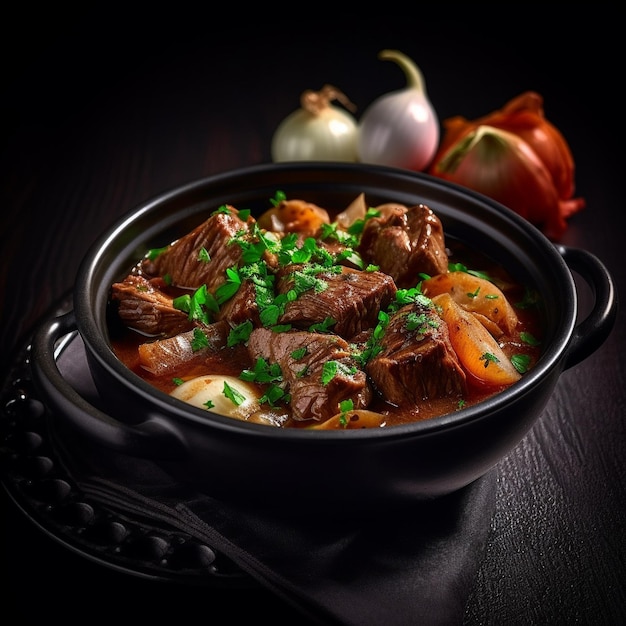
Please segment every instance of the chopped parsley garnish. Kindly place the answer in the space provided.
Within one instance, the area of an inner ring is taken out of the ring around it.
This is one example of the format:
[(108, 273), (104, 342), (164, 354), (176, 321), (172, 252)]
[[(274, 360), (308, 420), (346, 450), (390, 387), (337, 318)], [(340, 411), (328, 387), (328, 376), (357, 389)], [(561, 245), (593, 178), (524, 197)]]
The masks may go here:
[(530, 333), (526, 331), (522, 331), (520, 334), (520, 339), (525, 343), (531, 346), (538, 346), (542, 343)]
[(259, 400), (262, 404), (266, 403), (273, 407), (274, 407), (280, 402), (284, 404), (288, 404), (291, 399), (291, 395), (278, 385), (270, 385), (263, 396), (261, 396)]
[(247, 342), (253, 329), (253, 325), (250, 320), (246, 320), (246, 321), (242, 323), (231, 329), (228, 335), (227, 340), (227, 346), (232, 347), (238, 344)]
[(212, 216), (219, 214), (224, 214), (229, 215), (232, 213), (231, 209), (228, 205), (224, 204), (217, 209), (211, 213), (211, 217)]
[(216, 291), (215, 296), (218, 304), (220, 305), (229, 300), (238, 290), (241, 284), (241, 278), (237, 269), (238, 268), (231, 267), (226, 269), (226, 282), (219, 286)]
[(354, 403), (352, 399), (348, 399), (340, 402), (339, 405), (340, 413), (339, 420), (339, 424), (344, 428), (348, 426), (348, 413), (354, 410)]
[(270, 199), (271, 204), (275, 207), (279, 205), (281, 202), (286, 200), (286, 195), (283, 191), (277, 190), (273, 198)]
[(193, 334), (191, 342), (191, 347), (193, 352), (196, 352), (201, 349), (208, 347), (209, 344), (208, 339), (204, 332), (200, 328), (196, 327), (193, 331)]
[(323, 364), (321, 380), (324, 386), (328, 385), (337, 375), (344, 375), (351, 376), (355, 374), (357, 370), (357, 368), (353, 366), (348, 366), (336, 360), (329, 360)]
[(398, 289), (395, 295), (395, 299), (388, 307), (389, 312), (394, 313), (398, 311), (402, 307), (409, 304), (417, 304), (428, 307), (432, 306), (432, 300), (423, 294), (418, 286), (407, 289)]
[(278, 363), (269, 364), (264, 358), (259, 357), (255, 363), (253, 369), (245, 369), (240, 373), (240, 378), (245, 381), (260, 383), (267, 385), (266, 391), (259, 399), (261, 404), (266, 403), (271, 406), (275, 406), (280, 402), (287, 404), (290, 400), (290, 394), (285, 391), (282, 386), (283, 378), (282, 372)]
[(245, 381), (262, 383), (277, 382), (282, 381), (282, 372), (278, 363), (270, 364), (263, 358), (259, 357), (256, 361), (253, 369), (245, 369), (240, 373), (240, 378)]
[(291, 325), (289, 324), (281, 324), (279, 325), (275, 325), (271, 327), (272, 332), (279, 333), (285, 332), (291, 329)]
[(247, 398), (236, 389), (224, 381), (223, 394), (227, 399), (231, 400), (231, 402), (237, 406), (240, 406)]
[(372, 218), (379, 217), (381, 214), (380, 210), (369, 207), (367, 210), (365, 215), (363, 219), (357, 219), (348, 227), (347, 232), (352, 235), (360, 237), (364, 229), (365, 223)]
[(511, 357), (511, 362), (517, 371), (522, 374), (528, 371), (530, 364), (531, 359), (529, 355), (521, 354), (516, 354)]
[(154, 260), (160, 255), (167, 250), (167, 249), (171, 246), (167, 245), (159, 248), (150, 249), (146, 255), (146, 258), (150, 260)]
[(322, 322), (313, 324), (309, 328), (309, 332), (319, 332), (324, 333), (329, 332), (331, 328), (336, 322), (332, 317), (326, 317)]
[(299, 360), (303, 358), (307, 353), (308, 352), (306, 347), (302, 347), (300, 348), (295, 349), (297, 350), (292, 351), (291, 356), (294, 360)]
[(484, 353), (479, 359), (484, 361), (484, 366), (486, 369), (491, 362), (496, 363), (500, 362), (499, 361), (499, 360), (496, 356), (491, 353)]
[(463, 263), (449, 263), (448, 268), (450, 272), (457, 271), (465, 272), (471, 275), (493, 282), (492, 278), (490, 276), (487, 272), (476, 270), (471, 270), (466, 267)]
[(206, 325), (211, 324), (211, 313), (217, 313), (219, 309), (218, 305), (214, 297), (207, 289), (206, 284), (204, 284), (191, 295), (185, 294), (174, 299), (173, 304), (174, 308), (188, 313), (189, 320), (196, 320)]
[(406, 329), (410, 331), (417, 330), (419, 334), (426, 334), (429, 328), (438, 328), (439, 322), (434, 318), (424, 313), (418, 313), (413, 311), (406, 314), (405, 325)]

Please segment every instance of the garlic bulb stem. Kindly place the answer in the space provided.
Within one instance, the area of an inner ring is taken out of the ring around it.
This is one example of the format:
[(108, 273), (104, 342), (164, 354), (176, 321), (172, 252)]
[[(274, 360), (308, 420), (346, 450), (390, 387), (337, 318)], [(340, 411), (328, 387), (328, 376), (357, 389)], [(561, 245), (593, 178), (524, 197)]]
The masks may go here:
[(408, 88), (416, 89), (425, 95), (426, 93), (425, 83), (422, 72), (408, 56), (397, 50), (386, 49), (381, 51), (377, 57), (381, 60), (387, 60), (396, 62), (404, 72), (406, 79)]

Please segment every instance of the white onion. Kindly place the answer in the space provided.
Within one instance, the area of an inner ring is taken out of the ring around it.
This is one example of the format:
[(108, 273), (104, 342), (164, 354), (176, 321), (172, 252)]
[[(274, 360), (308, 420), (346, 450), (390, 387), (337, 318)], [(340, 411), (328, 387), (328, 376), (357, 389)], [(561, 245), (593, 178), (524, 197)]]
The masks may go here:
[(360, 121), (357, 146), (358, 159), (362, 162), (404, 168), (416, 171), (424, 171), (432, 160), (438, 147), (440, 134), (438, 118), (426, 94), (422, 74), (415, 64), (402, 53), (392, 50), (385, 50), (380, 53), (379, 59), (396, 61), (404, 70), (407, 80), (407, 87), (381, 96), (366, 109)]
[(273, 162), (298, 161), (334, 161), (355, 162), (357, 158), (357, 136), (358, 126), (356, 120), (351, 113), (331, 104), (331, 100), (338, 100), (348, 108), (354, 107), (339, 90), (327, 84), (319, 92), (307, 91), (301, 95), (301, 108), (288, 115), (278, 126), (272, 139), (271, 152)]

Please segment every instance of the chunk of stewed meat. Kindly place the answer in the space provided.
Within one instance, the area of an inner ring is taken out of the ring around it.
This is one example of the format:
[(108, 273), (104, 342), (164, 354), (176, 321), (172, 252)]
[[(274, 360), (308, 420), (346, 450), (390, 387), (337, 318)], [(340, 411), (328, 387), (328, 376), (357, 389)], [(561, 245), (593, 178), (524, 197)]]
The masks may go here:
[(251, 280), (244, 280), (234, 295), (221, 305), (217, 317), (227, 322), (233, 327), (237, 326), (249, 320), (255, 326), (260, 325), (259, 310), (256, 298), (256, 284)]
[(237, 235), (247, 230), (247, 223), (240, 218), (236, 209), (230, 206), (227, 212), (215, 212), (206, 220), (192, 231), (169, 245), (153, 259), (147, 258), (142, 261), (140, 267), (142, 272), (150, 276), (168, 276), (172, 285), (189, 289), (196, 289), (205, 284), (208, 290), (212, 292), (226, 281), (226, 270), (239, 264), (242, 254), (242, 248), (232, 240)]
[(111, 290), (111, 301), (117, 302), (119, 318), (128, 327), (148, 335), (168, 337), (191, 329), (196, 325), (189, 318), (187, 313), (175, 308), (173, 304), (173, 298), (164, 293), (159, 286), (160, 279), (150, 280), (140, 275), (131, 274), (122, 281), (113, 284)]
[[(361, 331), (374, 327), (377, 323), (379, 310), (386, 308), (394, 298), (397, 290), (393, 278), (378, 271), (361, 271), (346, 267), (335, 266), (335, 271), (330, 270), (312, 274), (304, 266), (290, 265), (280, 272), (277, 278), (277, 289), (281, 294), (293, 289), (300, 294), (295, 300), (288, 302), (280, 319), (280, 323), (288, 323), (301, 329), (308, 329), (311, 325), (323, 323), (328, 317), (335, 321), (330, 330), (341, 337), (349, 339)], [(299, 292), (303, 285), (310, 285), (306, 291)]]
[(461, 397), (466, 389), (466, 375), (450, 342), (448, 328), (431, 304), (414, 303), (400, 308), (390, 319), (380, 343), (382, 350), (368, 362), (366, 370), (373, 382), (374, 386), (387, 401), (402, 407), (417, 407), (423, 400), (457, 396)]
[(300, 421), (310, 420), (323, 421), (341, 412), (340, 403), (346, 400), (352, 400), (354, 410), (367, 407), (372, 397), (372, 392), (365, 373), (357, 367), (351, 355), (348, 343), (336, 335), (293, 330), (280, 333), (264, 328), (257, 328), (251, 333), (248, 343), (249, 354), (254, 361), (261, 357), (271, 364), (278, 363), (281, 369), (284, 382), (291, 396), (290, 405), (293, 419)]
[(420, 280), (420, 273), (431, 275), (443, 273), (448, 270), (448, 261), (442, 224), (439, 219), (427, 205), (419, 204), (408, 208), (401, 205), (391, 204), (379, 207), (380, 215), (366, 221), (358, 249), (365, 262), (378, 266), (380, 271), (392, 276), (398, 288), (409, 288), (415, 286)]

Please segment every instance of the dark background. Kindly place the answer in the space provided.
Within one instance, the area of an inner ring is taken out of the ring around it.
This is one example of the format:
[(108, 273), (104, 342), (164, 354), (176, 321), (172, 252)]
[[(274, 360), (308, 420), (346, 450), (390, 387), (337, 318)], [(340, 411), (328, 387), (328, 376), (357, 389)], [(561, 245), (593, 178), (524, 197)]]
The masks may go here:
[[(623, 257), (624, 163), (620, 16), (593, 6), (578, 10), (566, 3), (545, 16), (543, 6), (523, 5), (486, 9), (467, 4), (438, 10), (356, 6), (353, 10), (307, 4), (289, 6), (279, 13), (257, 8), (202, 6), (131, 11), (108, 4), (101, 7), (8, 9), (4, 17), (0, 67), (0, 351), (3, 377), (37, 321), (71, 288), (79, 264), (90, 244), (121, 215), (161, 192), (197, 178), (247, 165), (270, 162), (270, 137), (280, 121), (298, 106), (300, 92), (334, 83), (358, 106), (357, 117), (378, 95), (404, 87), (404, 75), (397, 65), (377, 60), (379, 50), (395, 47), (409, 56), (422, 68), (429, 97), (441, 120), (457, 114), (472, 118), (484, 115), (528, 89), (543, 94), (546, 115), (567, 138), (576, 162), (576, 194), (587, 199), (587, 208), (572, 219), (563, 243), (585, 248), (598, 255), (612, 272), (619, 290), (626, 288)], [(542, 421), (499, 467), (498, 505), (491, 539), (466, 616), (467, 624), (616, 623), (625, 617), (623, 584), (625, 552), (624, 382), (624, 319), (621, 313), (616, 329), (604, 346), (577, 368), (564, 374)], [(0, 566), (3, 570), (3, 603), (10, 598), (18, 612), (13, 624), (35, 624), (52, 615), (67, 615), (67, 624), (97, 621), (98, 614), (113, 615), (117, 602), (131, 602), (131, 615), (146, 615), (146, 597), (187, 619), (185, 606), (170, 607), (161, 591), (139, 581), (121, 590), (117, 574), (96, 566), (84, 568), (84, 561), (38, 531), (3, 497), (0, 506)], [(210, 592), (185, 589), (176, 598), (209, 615), (220, 602)], [(245, 599), (269, 613), (277, 608), (264, 598), (250, 593)], [(231, 594), (233, 616), (241, 615), (241, 594)], [(77, 610), (79, 596), (91, 604), (85, 614)]]

